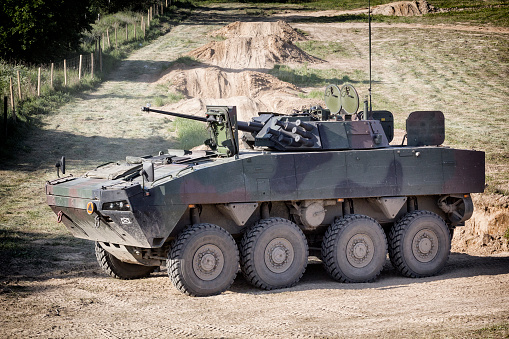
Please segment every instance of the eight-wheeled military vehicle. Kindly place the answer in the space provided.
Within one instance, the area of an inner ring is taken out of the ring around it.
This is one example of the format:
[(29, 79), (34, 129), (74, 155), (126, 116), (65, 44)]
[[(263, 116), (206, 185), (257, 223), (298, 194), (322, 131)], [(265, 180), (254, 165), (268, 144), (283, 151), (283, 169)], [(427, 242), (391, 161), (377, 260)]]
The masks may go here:
[[(116, 278), (129, 279), (145, 277), (166, 262), (169, 277), (179, 290), (194, 297), (221, 293), (230, 287), (240, 268), (248, 281), (257, 287), (270, 290), (295, 285), (303, 275), (310, 255), (320, 257), (328, 273), (336, 280), (347, 283), (372, 281), (380, 274), (388, 254), (394, 267), (406, 277), (423, 277), (436, 274), (443, 268), (449, 256), (452, 232), (473, 214), (472, 192), (484, 192), (484, 152), (444, 147), (444, 115), (438, 111), (419, 111), (411, 113), (406, 122), (406, 142), (398, 146), (390, 145), (394, 135), (393, 116), (389, 111), (370, 111), (365, 101), (363, 111), (358, 113), (359, 98), (354, 88), (348, 84), (340, 88), (332, 84), (324, 91), (328, 109), (313, 107), (290, 114), (262, 113), (247, 122), (237, 120), (235, 107), (209, 106), (204, 117), (161, 111), (146, 107), (142, 110), (202, 121), (208, 125), (210, 137), (205, 143), (210, 149), (197, 151), (171, 150), (151, 156), (127, 157), (125, 161), (106, 164), (88, 172), (81, 177), (63, 177), (46, 183), (47, 203), (74, 236), (95, 241), (97, 261), (106, 272)], [(64, 173), (65, 161), (63, 157), (56, 165)]]

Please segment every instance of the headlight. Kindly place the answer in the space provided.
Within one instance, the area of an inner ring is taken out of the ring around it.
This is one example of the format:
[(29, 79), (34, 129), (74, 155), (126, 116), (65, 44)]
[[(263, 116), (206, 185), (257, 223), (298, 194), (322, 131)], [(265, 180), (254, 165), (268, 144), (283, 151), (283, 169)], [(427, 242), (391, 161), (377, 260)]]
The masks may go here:
[(102, 209), (105, 210), (111, 210), (124, 211), (128, 211), (130, 210), (130, 206), (128, 202), (129, 201), (124, 200), (122, 201), (120, 201), (103, 203)]

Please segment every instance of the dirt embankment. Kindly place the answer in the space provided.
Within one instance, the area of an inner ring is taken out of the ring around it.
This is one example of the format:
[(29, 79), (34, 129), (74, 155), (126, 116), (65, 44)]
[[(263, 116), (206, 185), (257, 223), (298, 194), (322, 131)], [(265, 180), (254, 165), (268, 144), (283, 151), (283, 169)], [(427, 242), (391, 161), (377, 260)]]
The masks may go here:
[(500, 195), (480, 194), (473, 194), (474, 208), (474, 212), (472, 218), (466, 222), (466, 226), (457, 228), (453, 239), (452, 250), (458, 252), (487, 255), (504, 251), (509, 251), (509, 197)]
[(301, 91), (297, 86), (280, 80), (266, 72), (276, 64), (293, 64), (318, 63), (323, 61), (306, 53), (292, 43), (306, 39), (283, 20), (275, 22), (235, 22), (209, 34), (224, 40), (210, 42), (188, 53), (188, 55), (200, 61), (190, 65), (176, 64), (159, 79), (158, 83), (169, 84), (169, 90), (181, 92), (188, 99), (166, 107), (175, 110), (182, 109), (193, 112), (203, 111), (206, 105), (237, 105), (240, 120), (247, 120), (261, 111), (270, 111), (284, 113), (290, 113), (293, 109), (316, 104), (316, 100), (302, 99), (297, 96)]
[(372, 14), (376, 15), (399, 16), (417, 16), (430, 13), (437, 12), (438, 9), (426, 1), (401, 1), (397, 2), (376, 6), (372, 9)]

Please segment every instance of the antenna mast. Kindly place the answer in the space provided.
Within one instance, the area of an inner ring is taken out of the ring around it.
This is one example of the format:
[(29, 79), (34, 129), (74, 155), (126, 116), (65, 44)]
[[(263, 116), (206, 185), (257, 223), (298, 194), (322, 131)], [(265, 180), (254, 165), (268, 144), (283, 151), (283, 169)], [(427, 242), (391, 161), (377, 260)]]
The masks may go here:
[(371, 13), (370, 0), (368, 0), (368, 24), (369, 44), (369, 109), (370, 113), (372, 111), (371, 90), (372, 90), (371, 86), (372, 80), (372, 75), (371, 54)]

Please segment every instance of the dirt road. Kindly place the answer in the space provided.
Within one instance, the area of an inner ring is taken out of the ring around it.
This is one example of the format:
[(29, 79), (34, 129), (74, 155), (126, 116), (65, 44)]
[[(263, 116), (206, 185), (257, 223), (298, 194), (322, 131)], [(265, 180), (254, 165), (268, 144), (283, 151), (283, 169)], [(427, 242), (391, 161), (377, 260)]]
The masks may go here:
[[(356, 284), (340, 284), (330, 278), (317, 260), (311, 261), (301, 282), (293, 288), (267, 292), (252, 287), (239, 275), (230, 289), (217, 297), (193, 298), (182, 295), (173, 287), (163, 268), (149, 278), (135, 281), (122, 281), (109, 278), (99, 270), (93, 254), (93, 244), (70, 237), (46, 206), (42, 189), (44, 181), (54, 178), (53, 161), (64, 152), (69, 160), (68, 168), (77, 175), (94, 165), (135, 154), (153, 153), (176, 145), (164, 118), (142, 115), (137, 109), (161, 92), (156, 82), (172, 60), (210, 41), (206, 33), (222, 26), (225, 22), (198, 24), (194, 21), (176, 27), (149, 46), (132, 54), (100, 88), (83, 96), (46, 119), (43, 127), (28, 140), (32, 153), (17, 164), (16, 170), (2, 170), (0, 180), (13, 180), (19, 193), (34, 192), (33, 196), (17, 203), (20, 207), (9, 216), (33, 240), (28, 244), (33, 251), (18, 253), (0, 267), (0, 337), (81, 337), (85, 338), (168, 337), (458, 337), (483, 336), (472, 331), (499, 324), (509, 324), (509, 252), (486, 256), (453, 253), (446, 267), (438, 277), (412, 279), (399, 276), (388, 260), (380, 277), (374, 283)], [(349, 57), (351, 61), (360, 60), (361, 49), (352, 45)], [(326, 32), (322, 24), (306, 24), (308, 32)], [(356, 28), (343, 31), (344, 36), (358, 34)], [(2, 192), (12, 199), (19, 199), (15, 194)]]
[(377, 282), (361, 284), (340, 284), (331, 279), (319, 263), (311, 262), (302, 280), (295, 288), (268, 292), (252, 288), (240, 275), (229, 290), (218, 297), (193, 298), (182, 295), (173, 286), (163, 270), (149, 278), (135, 281), (118, 281), (104, 276), (96, 266), (91, 246), (84, 246), (80, 252), (60, 253), (61, 259), (52, 270), (32, 276), (22, 275), (18, 280), (15, 276), (0, 296), (0, 332), (3, 337), (29, 337), (36, 336), (57, 338), (64, 337), (103, 338), (150, 337), (158, 338), (179, 337), (339, 337), (457, 337), (472, 336), (472, 330), (509, 321), (509, 255), (478, 257), (454, 253), (441, 275), (431, 278), (417, 279), (401, 278), (388, 262)]

